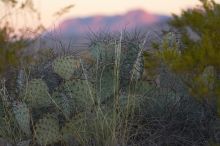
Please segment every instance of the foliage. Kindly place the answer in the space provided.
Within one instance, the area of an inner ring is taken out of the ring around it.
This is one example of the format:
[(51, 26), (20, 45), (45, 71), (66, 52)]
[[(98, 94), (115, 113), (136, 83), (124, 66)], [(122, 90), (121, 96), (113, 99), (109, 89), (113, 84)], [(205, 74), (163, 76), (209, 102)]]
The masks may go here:
[[(20, 132), (17, 137), (21, 140), (14, 139), (9, 142), (14, 143), (25, 143), (26, 139), (31, 139), (31, 143), (42, 145), (46, 145), (58, 143), (65, 143), (68, 145), (74, 144), (85, 145), (119, 145), (117, 144), (126, 145), (129, 140), (128, 138), (130, 126), (128, 122), (133, 116), (134, 111), (137, 110), (139, 97), (144, 94), (144, 87), (143, 81), (139, 84), (142, 73), (137, 67), (140, 63), (139, 61), (142, 56), (138, 51), (140, 45), (137, 43), (133, 53), (129, 55), (122, 56), (121, 50), (126, 51), (121, 48), (122, 38), (117, 44), (108, 46), (108, 50), (103, 49), (101, 54), (91, 49), (89, 53), (92, 60), (97, 60), (87, 65), (87, 59), (82, 56), (76, 57), (72, 55), (60, 55), (56, 58), (41, 63), (26, 69), (19, 71), (16, 80), (15, 90), (19, 92), (15, 95), (19, 96), (8, 101), (8, 112), (13, 115), (9, 119), (15, 121)], [(121, 72), (129, 72), (131, 80), (126, 76), (126, 80), (129, 84), (124, 87), (122, 83), (124, 76), (121, 76)], [(124, 63), (120, 61), (122, 57), (123, 61), (131, 56), (134, 60), (126, 63), (130, 68), (124, 68)], [(133, 69), (134, 68), (139, 77), (132, 79)], [(1, 98), (8, 98), (7, 91)], [(0, 133), (0, 136), (7, 139), (8, 135), (4, 135)], [(135, 84), (138, 84), (140, 88), (134, 88)], [(60, 80), (55, 87), (56, 80)], [(44, 71), (46, 65), (49, 69)], [(109, 58), (109, 53), (113, 56)], [(123, 43), (125, 46), (130, 44)], [(9, 92), (13, 92), (13, 90), (8, 90)], [(105, 56), (102, 56), (104, 52)], [(5, 91), (8, 89), (4, 88)]]
[[(216, 58), (215, 53), (218, 53), (215, 37), (208, 37), (206, 32), (211, 32), (212, 27), (218, 30), (218, 26), (213, 26), (218, 20), (213, 19), (219, 15), (218, 10), (218, 3), (203, 1), (203, 7), (199, 9), (194, 9), (184, 12), (182, 16), (175, 16), (171, 23), (182, 34), (180, 39), (175, 33), (171, 32), (167, 33), (162, 40), (161, 44), (154, 44), (156, 50), (146, 51), (143, 54), (145, 41), (143, 36), (137, 32), (129, 33), (123, 32), (119, 34), (101, 34), (92, 37), (87, 54), (88, 56), (76, 56), (75, 54), (63, 55), (58, 54), (56, 58), (49, 58), (38, 64), (17, 72), (14, 90), (7, 90), (5, 82), (2, 82), (1, 92), (0, 113), (0, 137), (15, 145), (81, 145), (85, 146), (90, 145), (104, 146), (163, 145), (179, 146), (192, 145), (208, 145), (210, 140), (218, 144), (219, 141), (219, 120), (216, 115), (215, 108), (212, 101), (218, 94), (218, 81), (217, 79), (219, 70), (218, 61), (214, 61)], [(186, 25), (199, 36), (199, 40), (193, 40), (189, 38)], [(205, 56), (211, 48), (211, 53), (207, 62)], [(160, 81), (155, 84), (148, 80), (150, 78), (152, 80), (157, 79)], [(16, 89), (16, 96), (9, 96)], [(147, 73), (147, 77), (145, 77), (144, 66)], [(204, 19), (210, 20), (207, 23)]]
[[(1, 15), (0, 22), (0, 75), (3, 77), (10, 78), (8, 73), (8, 72), (14, 68), (26, 66), (36, 62), (35, 58), (42, 50), (36, 53), (36, 50), (29, 50), (31, 45), (36, 41), (38, 37), (36, 37), (44, 31), (46, 30), (44, 26), (41, 22), (41, 16), (42, 16), (41, 12), (37, 9), (35, 4), (33, 0), (21, 0), (23, 1), (15, 0), (0, 0), (1, 7), (4, 12), (4, 9), (7, 9), (6, 13)], [(19, 24), (13, 25), (14, 23), (14, 19), (16, 16), (16, 20), (20, 15), (24, 16), (22, 15), (26, 14), (30, 15), (32, 20), (36, 20), (39, 24), (35, 23), (36, 27), (37, 28), (29, 28), (25, 26), (20, 28)], [(54, 17), (58, 17), (56, 19), (65, 14), (74, 6), (72, 5), (68, 5), (62, 9), (57, 12), (54, 16)], [(35, 37), (34, 39), (32, 38)]]
[(23, 48), (24, 48), (30, 43), (24, 39), (20, 38), (19, 40), (11, 41), (10, 38), (11, 40), (10, 36), (13, 35), (13, 28), (9, 27), (10, 26), (5, 26), (5, 27), (0, 29), (0, 65), (0, 74), (5, 73), (5, 71), (11, 69), (8, 67), (14, 67), (20, 65), (21, 62), (17, 59), (20, 58), (20, 60), (27, 61), (31, 58), (23, 56), (22, 57), (22, 52)]
[[(26, 35), (26, 31), (24, 31), (28, 28), (23, 28), (18, 31), (16, 27), (12, 25), (11, 21), (11, 17), (15, 12), (12, 11), (17, 10), (25, 11), (31, 14), (39, 14), (34, 7), (33, 1), (31, 0), (26, 0), (22, 2), (15, 0), (1, 0), (0, 3), (8, 9), (10, 10), (10, 12), (2, 15), (1, 19), (0, 28), (0, 75), (2, 75), (7, 76), (6, 72), (10, 70), (12, 68), (20, 66), (24, 66), (26, 64), (31, 61), (31, 57), (26, 54), (25, 53), (25, 48), (27, 48), (33, 41), (29, 40)], [(36, 33), (40, 30), (36, 29)]]
[[(220, 5), (213, 1), (205, 0), (201, 0), (202, 5), (203, 6), (183, 11), (180, 16), (174, 15), (172, 20), (169, 22), (172, 27), (171, 31), (164, 34), (161, 43), (154, 45), (154, 50), (149, 50), (144, 52), (145, 62), (145, 68), (147, 71), (149, 76), (159, 76), (160, 81), (159, 88), (167, 88), (180, 97), (180, 101), (173, 108), (169, 106), (171, 103), (164, 104), (168, 107), (160, 111), (162, 115), (169, 115), (168, 119), (163, 116), (158, 116), (160, 120), (165, 118), (166, 124), (161, 124), (164, 126), (169, 125), (166, 131), (169, 131), (169, 126), (172, 127), (176, 124), (180, 127), (177, 123), (181, 124), (184, 120), (182, 118), (183, 115), (187, 115), (187, 118), (190, 122), (185, 121), (186, 128), (191, 125), (193, 127), (192, 123), (196, 123), (199, 129), (191, 129), (191, 132), (200, 131), (201, 136), (193, 134), (193, 140), (186, 136), (184, 131), (177, 134), (181, 137), (184, 137), (179, 144), (192, 145), (196, 140), (198, 145), (209, 145), (210, 143), (219, 144), (218, 131), (218, 126), (219, 124), (217, 114), (219, 115), (219, 86), (219, 69), (220, 65), (219, 59), (219, 45), (218, 41), (219, 35), (218, 31), (219, 27)], [(158, 104), (161, 99), (157, 95), (155, 103), (148, 99), (150, 106), (160, 106), (154, 109), (160, 109), (162, 105)], [(172, 136), (168, 138), (163, 132), (161, 133), (156, 130), (159, 133), (155, 133), (168, 140), (164, 142), (169, 145), (171, 141), (176, 141), (175, 138), (169, 140)], [(201, 125), (199, 125), (199, 121), (204, 121), (204, 124), (208, 126), (202, 130)], [(147, 117), (151, 115), (157, 115), (157, 111), (145, 110), (150, 112)], [(207, 141), (201, 141), (201, 137), (211, 138)], [(204, 116), (194, 113), (195, 111), (203, 113)], [(170, 109), (174, 110), (171, 112), (167, 112), (167, 114), (165, 109)], [(172, 118), (176, 119), (174, 123), (170, 122)], [(158, 127), (160, 124), (156, 125), (152, 122), (152, 126)], [(211, 131), (207, 131), (208, 128), (216, 130)], [(185, 143), (187, 138), (189, 143)], [(155, 93), (160, 93), (160, 91), (156, 91)], [(158, 141), (162, 142), (163, 140), (159, 139)], [(150, 127), (146, 127), (147, 131)], [(173, 97), (170, 94), (169, 97)]]
[[(218, 32), (220, 24), (219, 18), (220, 14), (220, 5), (213, 1), (205, 0), (201, 0), (202, 4), (202, 7), (188, 10), (182, 12), (181, 16), (174, 15), (173, 19), (169, 23), (175, 28), (177, 32), (181, 33), (181, 38), (178, 38), (176, 34), (172, 32), (168, 33), (165, 37), (160, 49), (154, 53), (154, 57), (161, 61), (166, 66), (173, 72), (179, 75), (182, 80), (187, 86), (191, 95), (195, 97), (201, 101), (210, 102), (216, 100), (218, 105), (219, 97), (218, 93), (220, 88), (219, 83), (219, 71), (220, 63), (218, 58), (220, 54), (219, 43), (218, 38), (220, 37)], [(146, 53), (146, 58), (149, 53)], [(159, 65), (154, 63), (153, 65)]]

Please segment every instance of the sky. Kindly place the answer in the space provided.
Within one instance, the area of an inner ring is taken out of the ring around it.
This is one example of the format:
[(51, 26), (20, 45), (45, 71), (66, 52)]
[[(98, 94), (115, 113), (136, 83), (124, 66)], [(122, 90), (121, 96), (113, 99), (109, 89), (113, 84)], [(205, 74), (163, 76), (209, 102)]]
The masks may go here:
[[(57, 24), (65, 19), (73, 17), (83, 17), (95, 15), (110, 15), (121, 14), (125, 13), (130, 10), (142, 9), (151, 13), (170, 15), (173, 13), (180, 14), (181, 10), (186, 8), (193, 7), (199, 4), (199, 0), (33, 0), (36, 8), (41, 12), (41, 21), (46, 27), (50, 27)], [(14, 24), (18, 26), (18, 20), (20, 25), (34, 25), (35, 23), (32, 16), (28, 14), (24, 13), (20, 17), (16, 15), (13, 18)], [(74, 7), (67, 13), (61, 17), (54, 17), (54, 13), (59, 10), (63, 8), (68, 5), (74, 5)], [(7, 11), (3, 10), (5, 9), (0, 9), (1, 14)], [(220, 0), (216, 0), (216, 2), (220, 2)], [(23, 1), (25, 0), (18, 0)]]
[(61, 21), (66, 18), (71, 17), (82, 17), (101, 14), (102, 15), (110, 15), (121, 14), (125, 13), (130, 10), (138, 9), (142, 9), (149, 12), (154, 13), (161, 14), (170, 15), (173, 13), (180, 13), (181, 9), (187, 8), (188, 7), (192, 7), (199, 4), (199, 0), (35, 0), (36, 3), (43, 12), (48, 12), (44, 14), (45, 23), (49, 24), (50, 23), (50, 19), (45, 19), (47, 18), (51, 18), (52, 20), (51, 16), (55, 11), (70, 4), (74, 4), (74, 6), (69, 13), (64, 16), (63, 18), (59, 18), (58, 22), (59, 21)]

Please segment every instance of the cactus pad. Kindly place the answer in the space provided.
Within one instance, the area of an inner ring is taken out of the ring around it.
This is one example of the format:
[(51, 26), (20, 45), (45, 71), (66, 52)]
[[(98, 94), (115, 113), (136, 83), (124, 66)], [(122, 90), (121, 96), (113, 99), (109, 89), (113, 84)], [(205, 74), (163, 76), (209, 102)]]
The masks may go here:
[(60, 109), (62, 113), (65, 117), (69, 118), (71, 114), (73, 108), (71, 107), (74, 107), (73, 102), (72, 104), (70, 100), (65, 94), (56, 92), (53, 94), (53, 98), (56, 103), (59, 107), (59, 111)]
[(39, 79), (35, 79), (31, 81), (30, 81), (26, 88), (26, 96), (25, 100), (30, 106), (35, 108), (39, 107), (43, 107), (47, 106), (51, 103), (51, 99), (50, 99), (48, 90), (49, 90), (46, 84), (43, 80)]
[(15, 117), (16, 120), (20, 128), (25, 134), (29, 136), (30, 134), (31, 136), (30, 123), (30, 115), (29, 110), (26, 104), (24, 103), (18, 102), (14, 102), (13, 105), (13, 110)]
[(75, 139), (77, 143), (81, 143), (81, 144), (85, 145), (87, 139), (86, 138), (87, 133), (84, 131), (87, 129), (84, 129), (87, 123), (86, 124), (86, 119), (85, 119), (81, 117), (76, 117), (78, 118), (74, 117), (76, 118), (70, 119), (70, 121), (65, 124), (63, 128), (62, 126), (61, 132), (62, 134), (62, 138), (65, 142), (69, 143), (67, 142), (74, 138), (74, 141)]
[(53, 144), (54, 143), (58, 142), (60, 139), (59, 124), (57, 120), (58, 119), (55, 119), (52, 115), (48, 115), (46, 116), (42, 119), (39, 120), (35, 127), (35, 138), (37, 143), (41, 145)]
[(78, 69), (80, 65), (79, 60), (76, 59), (72, 56), (69, 56), (65, 57), (57, 58), (56, 61), (55, 59), (52, 65), (54, 72), (56, 73), (64, 79), (69, 80), (77, 69)]
[(113, 95), (114, 91), (114, 74), (113, 69), (107, 68), (109, 69), (105, 69), (102, 73), (101, 71), (101, 74), (97, 81), (98, 82), (97, 85), (98, 85), (97, 88), (99, 92), (100, 100), (102, 102), (103, 102), (107, 99), (112, 95)]
[(85, 80), (83, 80), (77, 79), (79, 80), (68, 81), (63, 84), (60, 89), (61, 93), (62, 92), (69, 97), (69, 98), (71, 102), (69, 103), (74, 103), (73, 107), (79, 109), (90, 107), (93, 103), (93, 95), (94, 91), (92, 86), (93, 85), (89, 83)]

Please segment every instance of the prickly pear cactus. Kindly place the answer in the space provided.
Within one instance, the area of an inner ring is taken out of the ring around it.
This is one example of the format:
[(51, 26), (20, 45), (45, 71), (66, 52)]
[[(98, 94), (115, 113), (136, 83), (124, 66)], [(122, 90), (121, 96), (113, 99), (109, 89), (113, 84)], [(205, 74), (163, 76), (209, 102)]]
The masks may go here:
[(13, 112), (15, 116), (15, 118), (21, 130), (28, 136), (32, 135), (31, 134), (30, 125), (30, 113), (28, 108), (26, 104), (24, 103), (18, 102), (14, 102), (13, 105)]
[(55, 59), (52, 65), (54, 72), (56, 73), (64, 79), (69, 80), (73, 75), (76, 70), (80, 67), (80, 63), (79, 60), (78, 60), (72, 56), (65, 56), (67, 57), (62, 57)]
[(112, 95), (113, 95), (114, 91), (114, 73), (113, 69), (109, 68), (105, 68), (107, 69), (104, 69), (104, 71), (100, 71), (100, 74), (97, 80), (97, 87), (99, 99), (101, 103), (105, 101), (107, 99)]
[(73, 103), (75, 104), (70, 106), (72, 106), (76, 109), (74, 110), (80, 110), (91, 107), (91, 106), (94, 102), (94, 90), (92, 84), (90, 84), (87, 80), (83, 80), (77, 79), (78, 80), (69, 81), (65, 82), (60, 88), (59, 91), (63, 93), (68, 96), (71, 102), (69, 103)]
[(76, 141), (73, 143), (78, 143), (84, 145), (88, 142), (86, 142), (87, 138), (86, 135), (89, 133), (83, 132), (87, 129), (84, 129), (87, 123), (86, 124), (86, 119), (85, 119), (81, 117), (76, 117), (71, 119), (70, 120), (70, 121), (66, 123), (65, 124), (62, 128), (61, 131), (62, 136), (62, 140), (63, 140), (67, 143), (68, 143), (72, 140), (74, 139)]
[(104, 44), (100, 43), (98, 44), (97, 44), (91, 48), (91, 54), (95, 59), (96, 60), (100, 61), (101, 62), (111, 62), (113, 61), (115, 56), (114, 51), (115, 45), (114, 43)]
[(140, 78), (141, 72), (138, 72), (142, 70), (142, 63), (143, 63), (142, 56), (139, 57), (138, 54), (140, 50), (136, 47), (138, 46), (129, 45), (127, 49), (123, 50), (122, 61), (120, 68), (121, 85), (124, 87), (126, 87), (129, 83), (132, 77), (132, 75), (134, 75), (133, 78)]
[(54, 100), (59, 109), (65, 117), (70, 118), (71, 112), (73, 112), (74, 103), (71, 103), (70, 98), (68, 98), (65, 94), (61, 93), (55, 92), (52, 97), (53, 97)]
[(64, 115), (65, 113), (65, 116), (69, 118), (71, 113), (70, 101), (69, 100), (65, 95), (61, 95), (62, 100), (61, 105), (61, 106), (63, 110)]
[(49, 90), (45, 82), (41, 79), (33, 79), (35, 80), (31, 80), (28, 84), (24, 92), (26, 92), (24, 99), (27, 103), (30, 106), (34, 108), (38, 108), (48, 106), (51, 102), (50, 96), (48, 90)]
[(59, 125), (58, 120), (51, 115), (46, 115), (46, 116), (39, 120), (36, 125), (35, 128), (35, 138), (37, 143), (41, 145), (53, 144), (54, 143), (58, 142), (60, 139)]

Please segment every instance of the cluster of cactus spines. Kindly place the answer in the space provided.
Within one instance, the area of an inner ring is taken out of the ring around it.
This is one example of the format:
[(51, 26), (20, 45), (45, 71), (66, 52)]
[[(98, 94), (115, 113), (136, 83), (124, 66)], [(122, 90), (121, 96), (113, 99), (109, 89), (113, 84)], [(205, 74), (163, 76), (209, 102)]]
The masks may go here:
[(72, 79), (70, 78), (73, 77), (74, 72), (80, 67), (80, 63), (78, 59), (77, 59), (73, 56), (66, 56), (64, 57), (60, 57), (54, 60), (52, 64), (53, 69), (55, 73), (56, 73), (61, 77), (66, 80)]
[(47, 106), (51, 104), (51, 98), (50, 100), (49, 90), (47, 84), (41, 79), (34, 79), (30, 81), (27, 86), (24, 90), (24, 93), (21, 95), (23, 96), (23, 100), (27, 102), (28, 105), (34, 108), (38, 108)]
[(28, 136), (32, 135), (31, 134), (30, 123), (31, 118), (30, 117), (30, 112), (28, 107), (25, 103), (19, 102), (14, 102), (13, 105), (13, 112), (15, 116), (15, 118), (21, 130)]
[(59, 123), (57, 119), (52, 115), (49, 114), (45, 116), (36, 123), (34, 131), (35, 135), (35, 139), (38, 144), (42, 145), (46, 145), (55, 143), (61, 140), (61, 136), (59, 128)]

